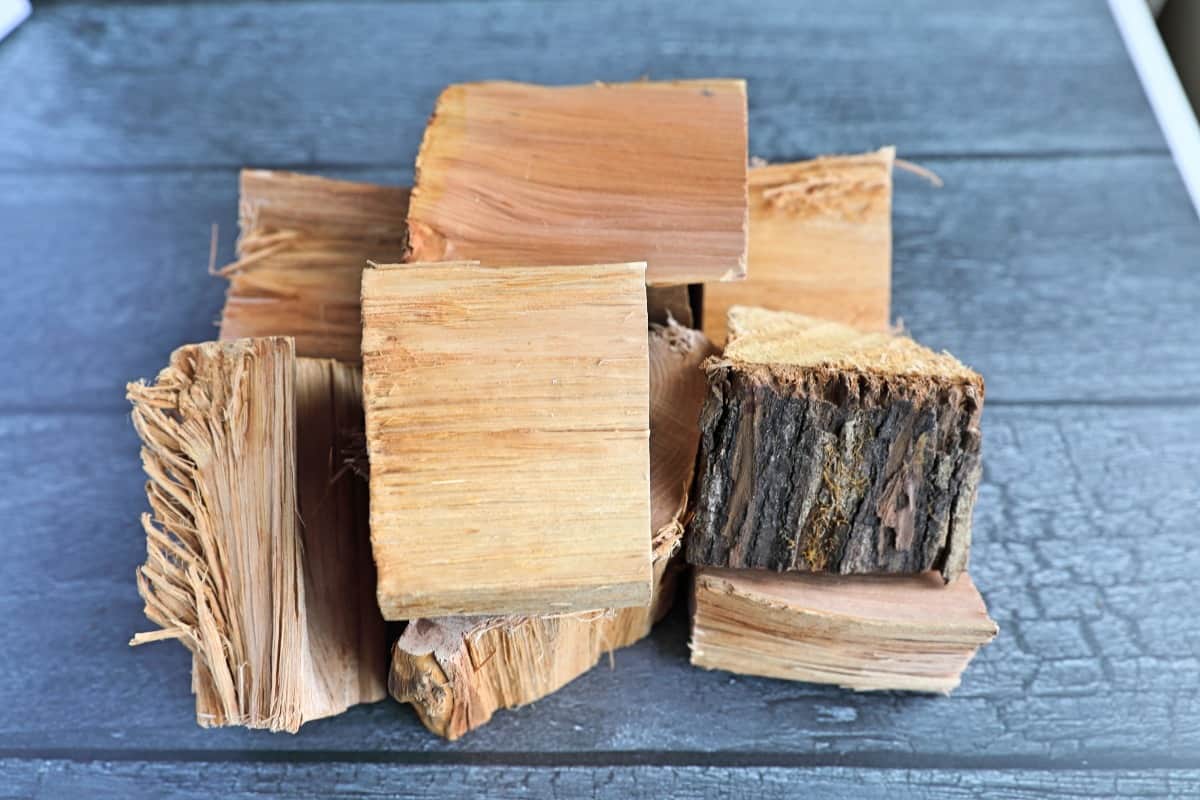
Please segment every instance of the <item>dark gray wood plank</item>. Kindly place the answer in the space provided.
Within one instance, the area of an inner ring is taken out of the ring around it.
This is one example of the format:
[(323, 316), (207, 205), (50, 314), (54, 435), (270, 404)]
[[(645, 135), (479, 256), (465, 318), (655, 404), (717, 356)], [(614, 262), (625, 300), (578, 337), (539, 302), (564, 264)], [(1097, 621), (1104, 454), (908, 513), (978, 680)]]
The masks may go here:
[(812, 800), (852, 797), (862, 800), (889, 798), (974, 798), (989, 796), (1033, 800), (1058, 797), (1193, 797), (1200, 792), (1200, 769), (1112, 771), (1055, 771), (1010, 769), (990, 771), (936, 770), (882, 770), (839, 767), (819, 768), (668, 766), (605, 767), (459, 766), (403, 766), (380, 764), (197, 763), (28, 761), (0, 760), (0, 797), (45, 800), (110, 797), (126, 800), (188, 800), (215, 797), (235, 800), (286, 796), (295, 800), (336, 797), (448, 800), (455, 798), (582, 798), (625, 800), (634, 797), (667, 797), (683, 800), (706, 798), (750, 798), (764, 800), (803, 797)]
[(189, 660), (174, 642), (129, 650), (126, 639), (145, 626), (132, 578), (145, 546), (135, 518), (143, 507), (134, 436), (127, 420), (114, 414), (0, 416), (0, 474), (7, 476), (0, 511), (7, 547), (0, 568), (0, 709), (0, 752), (76, 752), (139, 751), (148, 759), (201, 750), (220, 760), (248, 750), (345, 761), (366, 753), (525, 762), (521, 753), (551, 753), (568, 761), (611, 752), (655, 764), (675, 751), (725, 754), (754, 753), (813, 766), (849, 763), (872, 767), (1161, 767), (1194, 764), (1200, 752), (1200, 598), (1195, 588), (1200, 552), (1194, 545), (1200, 469), (1200, 407), (998, 407), (985, 410), (985, 478), (978, 505), (972, 572), (1002, 630), (971, 666), (959, 691), (949, 698), (892, 694), (856, 695), (838, 689), (695, 670), (687, 662), (686, 621), (680, 612), (658, 628), (652, 638), (616, 655), (616, 670), (600, 667), (531, 707), (498, 714), (490, 725), (450, 745), (425, 732), (408, 709), (388, 701), (305, 726), (298, 736), (196, 728), (189, 689)]
[[(1166, 156), (1094, 159), (958, 160), (932, 162), (948, 183), (940, 191), (903, 172), (896, 180), (894, 313), (927, 345), (950, 350), (986, 376), (989, 401), (1200, 397), (1200, 283), (1195, 277), (1200, 231), (1174, 167)], [(221, 260), (231, 257), (236, 230), (236, 172), (171, 171), (162, 173), (31, 176), (0, 175), (0, 242), (5, 242), (7, 290), (0, 294), (0, 313), (10, 332), (0, 340), (0, 409), (123, 408), (123, 382), (156, 374), (176, 345), (215, 337), (224, 282), (206, 274), (211, 222), (221, 223)], [(339, 170), (340, 176), (397, 183), (411, 179), (409, 171)]]
[(396, 4), (315, 2), (282, 6), (267, 2), (186, 5), (88, 4), (46, 5), (0, 51), (0, 165), (6, 168), (277, 164), (410, 164), (437, 93), (448, 82), (501, 78), (556, 83), (726, 75), (750, 80), (752, 152), (770, 158), (864, 150), (893, 142), (907, 153), (930, 154), (1127, 151), (1165, 148), (1104, 3), (1069, 0), (1027, 0), (1011, 3), (845, 0), (801, 4), (780, 0), (732, 0), (720, 3), (544, 3), (533, 0)]

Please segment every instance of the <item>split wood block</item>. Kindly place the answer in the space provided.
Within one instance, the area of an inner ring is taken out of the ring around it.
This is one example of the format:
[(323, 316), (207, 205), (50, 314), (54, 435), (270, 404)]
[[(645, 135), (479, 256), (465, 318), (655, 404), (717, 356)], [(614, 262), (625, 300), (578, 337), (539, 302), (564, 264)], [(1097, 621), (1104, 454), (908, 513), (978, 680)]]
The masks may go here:
[(696, 565), (847, 574), (940, 572), (949, 582), (967, 566), (973, 509), (981, 472), (979, 425), (984, 396), (983, 379), (948, 354), (930, 351), (905, 336), (857, 330), (848, 326), (791, 313), (734, 307), (728, 316), (731, 338), (722, 358), (706, 362), (709, 392), (701, 419), (702, 432), (696, 509), (688, 539), (688, 560)]
[(402, 258), (405, 248), (409, 189), (335, 180), (287, 172), (243, 169), (240, 180), (240, 234), (237, 260), (218, 271), (230, 281), (219, 334), (222, 340), (260, 336), (283, 335), (295, 337), (298, 355), (331, 358), (355, 364), (361, 357), (360, 279), (367, 261), (393, 261)]
[(691, 662), (700, 667), (782, 679), (834, 684), (853, 690), (901, 690), (947, 694), (960, 684), (961, 674), (980, 647), (993, 639), (998, 632), (975, 585), (966, 574), (947, 588), (935, 572), (909, 576), (840, 576), (801, 574), (778, 575), (759, 571), (707, 568), (696, 570)]
[(699, 435), (696, 423), (706, 388), (701, 362), (715, 352), (702, 333), (672, 323), (651, 326), (649, 337), (651, 518), (654, 588), (649, 606), (554, 615), (514, 615), (499, 617), (450, 617), (412, 621), (394, 647), (389, 690), (398, 701), (411, 703), (427, 728), (451, 740), (486, 723), (497, 709), (517, 707), (544, 697), (593, 667), (605, 653), (641, 640), (670, 608), (675, 592), (678, 563), (673, 559), (681, 540)]
[(883, 330), (889, 325), (892, 240), (892, 172), (895, 150), (888, 146), (874, 152), (857, 155), (823, 157), (808, 161), (752, 167), (749, 171), (749, 221), (748, 274), (745, 281), (706, 285), (704, 330), (713, 342), (724, 343), (727, 337), (726, 320), (728, 309), (735, 305), (754, 306), (821, 317), (865, 329)]
[(739, 279), (745, 275), (747, 208), (747, 112), (745, 82), (740, 80), (697, 80), (551, 87), (502, 82), (451, 85), (439, 97), (415, 163), (417, 177), (408, 217), (411, 261), (479, 260), (496, 265), (542, 265), (646, 261), (649, 284), (672, 284)]
[(374, 569), (370, 554), (365, 488), (344, 469), (339, 455), (341, 436), (363, 425), (359, 369), (328, 360), (296, 359), (290, 338), (269, 338), (191, 345), (178, 349), (152, 386), (141, 382), (128, 385), (135, 427), (143, 442), (142, 455), (151, 510), (141, 521), (147, 537), (147, 561), (136, 574), (147, 617), (161, 629), (134, 637), (132, 644), (176, 638), (193, 652), (193, 689), (198, 723), (203, 726), (237, 725), (295, 732), (304, 722), (340, 713), (353, 704), (380, 700), (385, 696), (386, 632), (373, 597)]
[(387, 620), (454, 615), (564, 612), (645, 605), (650, 601), (647, 327), (643, 264), (487, 268), (471, 262), (380, 266), (363, 274), (363, 352), (372, 539), (379, 574), (378, 601)]

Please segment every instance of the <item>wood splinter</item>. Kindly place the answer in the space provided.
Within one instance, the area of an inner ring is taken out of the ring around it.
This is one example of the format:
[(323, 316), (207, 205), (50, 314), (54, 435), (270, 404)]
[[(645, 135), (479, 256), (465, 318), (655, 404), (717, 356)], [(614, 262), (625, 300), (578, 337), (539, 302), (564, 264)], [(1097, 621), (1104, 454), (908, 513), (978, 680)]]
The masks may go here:
[(950, 582), (968, 563), (972, 513), (981, 472), (979, 424), (984, 395), (983, 379), (948, 354), (932, 352), (901, 335), (862, 332), (840, 324), (789, 313), (734, 307), (729, 314), (730, 342), (723, 357), (706, 362), (709, 390), (701, 420), (702, 436), (695, 515), (689, 533), (687, 556), (693, 565), (850, 574), (939, 572)]
[(651, 527), (654, 532), (654, 594), (648, 607), (597, 610), (565, 615), (548, 615), (422, 619), (411, 622), (393, 649), (390, 689), (395, 699), (412, 704), (428, 729), (452, 740), (488, 721), (497, 709), (518, 707), (548, 695), (594, 666), (604, 653), (640, 641), (669, 608), (675, 592), (676, 564), (671, 558), (680, 545), (699, 434), (696, 422), (706, 387), (700, 364), (715, 351), (700, 332), (670, 323), (651, 326), (649, 338), (650, 398)]
[(240, 725), (294, 733), (306, 721), (337, 714), (354, 704), (380, 700), (385, 696), (386, 632), (373, 598), (374, 570), (370, 555), (364, 488), (340, 463), (341, 437), (363, 426), (359, 369), (328, 360), (296, 359), (291, 338), (263, 338), (180, 347), (153, 384), (129, 384), (134, 425), (143, 443), (142, 456), (151, 510), (141, 520), (147, 539), (147, 559), (136, 575), (146, 614), (161, 629), (135, 636), (131, 645), (176, 638), (192, 652), (197, 721), (202, 726)]

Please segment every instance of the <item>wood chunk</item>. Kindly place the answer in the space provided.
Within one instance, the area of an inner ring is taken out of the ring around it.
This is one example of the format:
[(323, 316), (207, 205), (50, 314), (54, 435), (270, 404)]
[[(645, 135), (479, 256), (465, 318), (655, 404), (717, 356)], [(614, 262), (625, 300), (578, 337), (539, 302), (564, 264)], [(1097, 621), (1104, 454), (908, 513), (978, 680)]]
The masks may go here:
[(706, 568), (695, 572), (695, 607), (691, 662), (701, 667), (776, 678), (834, 684), (853, 690), (900, 690), (948, 693), (959, 685), (961, 673), (981, 646), (991, 641), (999, 631), (974, 584), (966, 574), (947, 588), (935, 572), (909, 576), (839, 576), (800, 574), (778, 575), (759, 571)]
[(937, 354), (900, 335), (861, 332), (847, 326), (794, 314), (736, 307), (728, 315), (732, 339), (722, 358), (706, 362), (709, 390), (701, 420), (702, 433), (696, 511), (689, 534), (688, 560), (696, 565), (839, 573), (916, 573), (935, 568), (951, 581), (965, 568), (969, 552), (972, 512), (981, 471), (979, 424), (984, 395), (983, 379), (946, 353)]
[(135, 427), (143, 441), (142, 456), (151, 510), (141, 521), (147, 537), (147, 561), (136, 574), (147, 617), (161, 629), (133, 637), (132, 645), (176, 637), (192, 651), (198, 724), (205, 726), (237, 725), (295, 732), (303, 722), (339, 713), (354, 704), (383, 699), (386, 652), (385, 630), (374, 601), (364, 492), (336, 457), (343, 432), (362, 426), (359, 369), (334, 362), (294, 358), (294, 343), (286, 337), (191, 345), (178, 349), (152, 386), (141, 382), (128, 385)]
[(496, 265), (541, 265), (645, 261), (651, 285), (739, 279), (745, 274), (746, 240), (747, 109), (744, 80), (696, 80), (550, 87), (501, 82), (450, 85), (439, 97), (416, 160), (417, 177), (408, 218), (412, 262), (478, 259)]
[(647, 605), (652, 588), (649, 525), (648, 393), (644, 264), (489, 268), (467, 263), (386, 266), (363, 272), (363, 349), (372, 539), (379, 574), (378, 601), (386, 619), (475, 614), (545, 613)]
[(699, 364), (715, 351), (701, 333), (673, 324), (651, 327), (649, 338), (651, 507), (651, 529), (654, 534), (654, 592), (649, 606), (554, 615), (420, 619), (411, 623), (394, 647), (389, 690), (398, 701), (411, 703), (428, 729), (451, 740), (487, 722), (498, 709), (520, 706), (546, 696), (593, 667), (604, 653), (639, 641), (669, 609), (675, 593), (677, 563), (671, 558), (679, 547), (699, 436), (696, 422), (707, 386)]
[(283, 335), (295, 337), (298, 356), (328, 357), (355, 364), (361, 359), (360, 277), (367, 260), (398, 261), (405, 251), (409, 190), (277, 171), (243, 169), (240, 180), (240, 234), (237, 260), (218, 271), (230, 281), (221, 321), (220, 338), (226, 340), (258, 336)]
[(749, 171), (749, 224), (748, 277), (743, 281), (706, 286), (705, 333), (717, 344), (727, 340), (726, 314), (733, 305), (757, 306), (775, 310), (797, 312), (841, 322), (860, 328), (882, 330), (888, 326), (890, 313), (892, 171), (895, 149), (887, 146), (875, 152), (753, 167)]

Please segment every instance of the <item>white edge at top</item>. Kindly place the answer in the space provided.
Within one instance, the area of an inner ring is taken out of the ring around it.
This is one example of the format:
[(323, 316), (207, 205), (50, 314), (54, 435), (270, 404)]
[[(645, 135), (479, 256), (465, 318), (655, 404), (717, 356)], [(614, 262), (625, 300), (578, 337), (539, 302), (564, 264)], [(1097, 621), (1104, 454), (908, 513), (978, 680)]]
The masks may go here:
[(1196, 211), (1200, 215), (1200, 123), (1187, 97), (1161, 37), (1146, 0), (1109, 0), (1109, 5), (1141, 82)]

